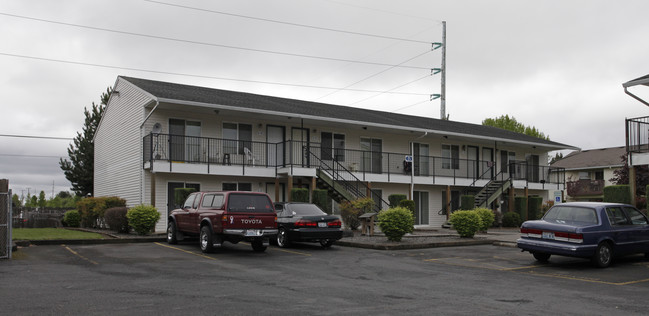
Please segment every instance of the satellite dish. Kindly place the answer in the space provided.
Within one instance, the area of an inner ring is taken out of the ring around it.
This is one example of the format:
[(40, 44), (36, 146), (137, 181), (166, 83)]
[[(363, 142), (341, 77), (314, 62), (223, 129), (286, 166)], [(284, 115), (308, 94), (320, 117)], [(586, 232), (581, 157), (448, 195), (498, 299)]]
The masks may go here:
[(152, 129), (152, 133), (155, 134), (159, 134), (161, 132), (162, 128), (161, 124), (159, 123), (155, 123)]

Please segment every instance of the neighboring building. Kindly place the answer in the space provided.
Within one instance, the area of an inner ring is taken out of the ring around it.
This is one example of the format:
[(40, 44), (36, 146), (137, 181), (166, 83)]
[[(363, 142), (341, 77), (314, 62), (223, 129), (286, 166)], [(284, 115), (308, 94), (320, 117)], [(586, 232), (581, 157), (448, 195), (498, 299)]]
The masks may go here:
[[(630, 118), (625, 119), (626, 140), (627, 162), (629, 166), (629, 183), (631, 187), (630, 193), (632, 201), (636, 201), (636, 180), (635, 168), (630, 168), (636, 166), (649, 165), (649, 116), (644, 117)], [(622, 85), (626, 94), (649, 107), (649, 101), (643, 99), (637, 95), (630, 92), (628, 88), (642, 86), (649, 87), (649, 74), (627, 82)]]
[(152, 204), (164, 215), (155, 230), (164, 231), (167, 224), (166, 214), (175, 207), (174, 192), (176, 188), (189, 187), (201, 190), (234, 190), (267, 192), (275, 201), (287, 201), (292, 187), (327, 189), (334, 200), (341, 201), (371, 196), (382, 208), (386, 208), (389, 194), (405, 194), (416, 202), (416, 224), (438, 227), (447, 220), (443, 210), (457, 210), (461, 194), (476, 194), (479, 205), (508, 208), (515, 195), (537, 195), (547, 199), (557, 190), (564, 190), (565, 177), (562, 169), (547, 166), (548, 151), (577, 148), (571, 146), (487, 126), (231, 91), (125, 77), (118, 77), (95, 136), (95, 164), (94, 187), (95, 196), (121, 196), (129, 205)]
[(614, 177), (614, 171), (624, 167), (624, 162), (623, 157), (626, 152), (625, 146), (616, 147), (578, 151), (574, 151), (551, 165), (553, 167), (564, 168), (565, 172), (567, 192), (566, 201), (602, 201), (603, 197), (603, 187), (613, 185), (609, 180)]

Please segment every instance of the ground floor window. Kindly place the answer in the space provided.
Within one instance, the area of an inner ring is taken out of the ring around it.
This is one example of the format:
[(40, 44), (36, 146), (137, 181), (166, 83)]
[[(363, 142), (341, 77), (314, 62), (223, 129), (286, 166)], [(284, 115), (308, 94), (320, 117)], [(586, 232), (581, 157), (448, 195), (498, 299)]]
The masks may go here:
[(224, 182), (222, 185), (222, 190), (225, 191), (252, 191), (252, 184), (250, 183), (228, 183)]

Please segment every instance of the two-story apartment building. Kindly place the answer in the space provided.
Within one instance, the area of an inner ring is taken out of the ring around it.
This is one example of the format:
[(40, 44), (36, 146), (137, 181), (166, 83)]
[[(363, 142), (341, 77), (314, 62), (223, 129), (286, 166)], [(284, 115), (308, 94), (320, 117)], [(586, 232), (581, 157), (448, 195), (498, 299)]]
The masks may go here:
[(550, 166), (565, 169), (567, 201), (602, 201), (603, 197), (603, 190), (605, 186), (613, 185), (610, 180), (615, 176), (614, 171), (624, 167), (624, 162), (623, 158), (626, 152), (625, 146), (615, 147), (577, 151), (572, 152)]
[(494, 207), (507, 204), (514, 195), (538, 195), (548, 199), (555, 190), (564, 190), (564, 169), (548, 167), (547, 162), (548, 151), (576, 148), (567, 145), (487, 126), (298, 100), (119, 76), (95, 136), (95, 196), (121, 196), (130, 205), (153, 204), (163, 214), (156, 231), (165, 231), (167, 212), (174, 208), (174, 188), (188, 187), (204, 190), (248, 190), (266, 192), (277, 201), (288, 200), (291, 189), (297, 187), (326, 189), (338, 200), (372, 197), (383, 209), (390, 194), (405, 194), (416, 202), (416, 224), (438, 227), (446, 221), (445, 209), (458, 209), (461, 194), (482, 192), (477, 203)]

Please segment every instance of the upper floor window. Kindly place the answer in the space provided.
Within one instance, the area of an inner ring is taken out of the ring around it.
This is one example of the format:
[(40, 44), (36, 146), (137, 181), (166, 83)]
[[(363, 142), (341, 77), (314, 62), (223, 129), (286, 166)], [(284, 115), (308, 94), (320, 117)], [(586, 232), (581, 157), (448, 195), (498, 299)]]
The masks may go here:
[(579, 172), (579, 179), (582, 180), (589, 180), (591, 179), (590, 176), (589, 172), (585, 171), (585, 172), (583, 171), (581, 172)]
[(321, 155), (322, 159), (326, 160), (330, 160), (345, 161), (345, 135), (327, 132), (321, 132)]
[(252, 149), (252, 125), (248, 124), (230, 123), (223, 123), (223, 138), (225, 139), (223, 143), (223, 149), (224, 153), (231, 154), (245, 154), (244, 148)]
[(442, 145), (442, 169), (459, 169), (459, 145)]

